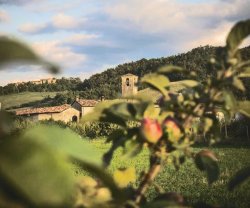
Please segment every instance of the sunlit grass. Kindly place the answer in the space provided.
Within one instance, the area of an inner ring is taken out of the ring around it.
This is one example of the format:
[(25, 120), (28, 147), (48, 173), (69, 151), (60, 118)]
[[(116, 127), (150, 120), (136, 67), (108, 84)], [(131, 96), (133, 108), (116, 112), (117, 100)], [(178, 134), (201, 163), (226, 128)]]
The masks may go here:
[(22, 106), (20, 105), (25, 104), (42, 100), (43, 99), (48, 96), (53, 97), (56, 95), (56, 92), (22, 92), (22, 93), (0, 96), (0, 101), (2, 104), (2, 108), (7, 109), (5, 108), (17, 107)]
[[(219, 159), (220, 170), (221, 172), (219, 180), (211, 186), (208, 186), (205, 175), (197, 169), (191, 160), (187, 160), (184, 164), (177, 172), (171, 164), (163, 169), (156, 180), (156, 183), (162, 187), (166, 192), (177, 192), (182, 194), (186, 197), (188, 202), (192, 203), (200, 201), (204, 201), (215, 205), (219, 205), (225, 207), (250, 207), (250, 181), (248, 181), (232, 192), (227, 192), (227, 184), (230, 178), (240, 169), (247, 166), (250, 166), (250, 148), (246, 147), (237, 148), (231, 147), (219, 147), (215, 148), (209, 148), (216, 153)], [(122, 167), (127, 167), (132, 166), (136, 168), (138, 178), (140, 172), (147, 169), (149, 164), (148, 162), (149, 152), (145, 149), (136, 157), (132, 159), (129, 159), (122, 157), (122, 152), (120, 148), (115, 154), (112, 162), (108, 170), (111, 174), (116, 169)], [(101, 153), (105, 153), (108, 149), (110, 145), (109, 144), (105, 144), (103, 139), (90, 141)], [(157, 193), (154, 188), (150, 188), (148, 195), (151, 200)], [(199, 151), (202, 148), (194, 148), (195, 151)]]

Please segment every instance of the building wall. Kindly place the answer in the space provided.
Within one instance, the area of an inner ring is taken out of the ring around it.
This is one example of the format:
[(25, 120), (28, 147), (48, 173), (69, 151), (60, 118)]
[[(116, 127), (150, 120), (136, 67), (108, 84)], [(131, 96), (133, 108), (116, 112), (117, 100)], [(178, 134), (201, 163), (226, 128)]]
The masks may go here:
[(136, 94), (138, 91), (137, 85), (136, 85), (138, 81), (138, 77), (133, 75), (129, 75), (127, 76), (125, 75), (121, 77), (122, 79), (122, 96), (128, 96)]
[(72, 105), (72, 107), (79, 111), (80, 113), (80, 117), (81, 117), (87, 114), (88, 113), (93, 112), (94, 108), (95, 107), (82, 107), (78, 102), (74, 102)]
[(50, 113), (38, 114), (38, 120), (48, 120), (52, 119), (56, 121), (71, 122), (73, 118), (73, 116), (76, 116), (77, 117), (77, 121), (79, 121), (80, 116), (80, 112), (77, 110), (73, 108), (70, 108), (62, 112), (58, 113)]
[(82, 116), (86, 115), (88, 113), (93, 112), (94, 108), (95, 107), (83, 107), (81, 108), (82, 114)]
[(37, 114), (35, 115), (21, 116), (21, 117), (33, 122), (39, 121), (38, 115)]

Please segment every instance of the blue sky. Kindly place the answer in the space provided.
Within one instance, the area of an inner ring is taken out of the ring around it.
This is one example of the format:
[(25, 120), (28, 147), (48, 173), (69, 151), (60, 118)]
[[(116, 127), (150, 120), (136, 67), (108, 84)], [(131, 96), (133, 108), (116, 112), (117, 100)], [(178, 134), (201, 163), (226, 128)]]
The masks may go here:
[[(151, 1), (147, 0), (27, 0), (0, 0), (0, 35), (9, 35), (14, 36), (28, 43), (42, 56), (61, 65), (63, 71), (59, 76), (77, 76), (83, 79), (93, 74), (126, 62), (135, 61), (142, 58), (154, 58), (178, 54), (202, 45), (224, 45), (226, 36), (233, 24), (238, 20), (250, 18), (250, 0), (155, 0)], [(12, 82), (34, 80), (52, 76), (38, 66), (23, 65), (18, 67), (8, 66), (8, 70), (0, 71), (0, 85)], [(245, 44), (249, 43), (249, 39)]]

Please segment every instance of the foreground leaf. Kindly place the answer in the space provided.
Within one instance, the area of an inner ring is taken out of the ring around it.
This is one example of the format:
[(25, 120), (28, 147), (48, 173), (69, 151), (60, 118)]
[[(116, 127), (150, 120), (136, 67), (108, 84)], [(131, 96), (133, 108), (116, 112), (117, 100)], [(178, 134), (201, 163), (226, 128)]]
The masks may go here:
[(64, 154), (74, 159), (80, 160), (84, 162), (86, 162), (97, 165), (101, 165), (102, 163), (102, 157), (100, 153), (96, 150), (86, 141), (78, 135), (69, 129), (65, 129), (55, 126), (50, 126), (40, 125), (40, 126), (33, 128), (29, 130), (24, 134), (24, 138), (33, 139), (37, 141), (47, 145), (51, 148)]
[(55, 73), (59, 72), (59, 68), (55, 65), (47, 61), (46, 61), (39, 56), (29, 47), (23, 43), (17, 40), (3, 36), (4, 37), (0, 37), (0, 68), (1, 66), (2, 65), (7, 64), (15, 62), (28, 62), (30, 63), (42, 65), (47, 68), (50, 72)]
[(167, 73), (182, 72), (184, 71), (184, 69), (180, 67), (172, 65), (166, 65), (168, 66), (164, 66), (160, 68), (159, 68), (157, 72), (165, 74), (166, 73), (167, 75)]
[(218, 164), (217, 160), (218, 161), (216, 157), (211, 151), (207, 150), (203, 150), (198, 153), (197, 154), (195, 158), (195, 163), (198, 169), (199, 169), (202, 171), (206, 171), (207, 175), (208, 183), (211, 184), (219, 178), (219, 173), (220, 173)]
[(150, 86), (155, 89), (159, 91), (165, 96), (167, 95), (167, 92), (166, 87), (167, 87), (169, 83), (169, 79), (166, 76), (157, 74), (147, 74), (149, 75), (145, 75), (142, 79), (141, 82), (144, 83), (148, 84)]
[(227, 38), (226, 43), (227, 48), (231, 57), (234, 56), (234, 55), (242, 41), (250, 34), (250, 19), (247, 20), (239, 22), (235, 25), (234, 26), (231, 30)]
[(84, 170), (85, 170), (91, 173), (99, 179), (100, 179), (104, 186), (108, 187), (112, 194), (113, 199), (119, 204), (120, 203), (124, 202), (127, 198), (126, 194), (118, 187), (112, 177), (106, 171), (99, 167), (91, 164), (83, 163), (80, 161), (76, 164), (80, 167)]
[(247, 167), (239, 171), (233, 176), (228, 185), (228, 189), (231, 191), (245, 181), (250, 178), (250, 166), (248, 167)]
[(116, 183), (117, 183), (119, 187), (123, 188), (126, 187), (129, 183), (134, 182), (135, 182), (136, 178), (135, 168), (131, 167), (128, 167), (130, 168), (117, 170), (114, 173), (114, 179)]
[(33, 207), (34, 206), (54, 207), (59, 206), (66, 206), (70, 204), (74, 185), (72, 172), (65, 161), (59, 156), (56, 153), (45, 146), (38, 143), (34, 140), (28, 139), (18, 139), (1, 143), (0, 150), (0, 181), (6, 183), (7, 187), (11, 190), (12, 196), (17, 195)]

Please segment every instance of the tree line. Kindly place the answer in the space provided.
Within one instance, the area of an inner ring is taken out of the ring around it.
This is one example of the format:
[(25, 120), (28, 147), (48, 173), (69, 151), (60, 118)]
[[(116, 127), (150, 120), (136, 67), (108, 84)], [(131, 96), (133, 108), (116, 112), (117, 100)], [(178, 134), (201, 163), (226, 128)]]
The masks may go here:
[[(189, 52), (167, 57), (148, 59), (143, 59), (133, 62), (121, 64), (114, 68), (108, 69), (101, 73), (94, 74), (89, 78), (82, 81), (78, 78), (73, 78), (69, 79), (63, 78), (57, 80), (56, 83), (46, 84), (34, 84), (30, 82), (18, 85), (13, 84), (9, 84), (3, 87), (0, 87), (0, 95), (3, 95), (28, 91), (35, 92), (42, 92), (47, 91), (51, 92), (56, 91), (56, 92), (69, 91), (79, 91), (80, 96), (89, 99), (98, 99), (102, 96), (104, 96), (108, 99), (118, 98), (121, 94), (121, 83), (120, 76), (128, 73), (132, 73), (140, 77), (144, 76), (146, 74), (155, 72), (160, 67), (168, 64), (180, 66), (189, 71), (196, 72), (199, 81), (203, 81), (209, 76), (213, 76), (215, 72), (210, 70), (208, 60), (216, 56), (216, 51), (221, 48), (209, 46), (194, 48)], [(243, 81), (247, 90), (244, 95), (240, 92), (235, 92), (238, 97), (244, 99), (250, 99), (250, 83), (249, 78), (244, 78)], [(246, 60), (250, 58), (250, 46), (249, 46), (240, 50), (241, 55), (243, 60)], [(172, 81), (185, 80), (186, 76), (180, 73), (178, 74), (170, 74), (168, 78)], [(146, 86), (140, 85), (138, 89), (142, 89)]]

